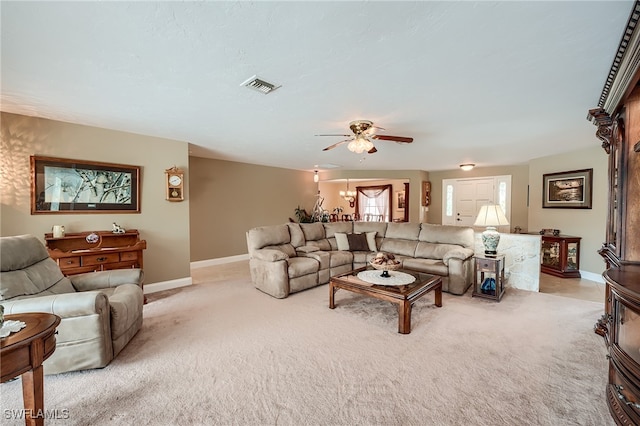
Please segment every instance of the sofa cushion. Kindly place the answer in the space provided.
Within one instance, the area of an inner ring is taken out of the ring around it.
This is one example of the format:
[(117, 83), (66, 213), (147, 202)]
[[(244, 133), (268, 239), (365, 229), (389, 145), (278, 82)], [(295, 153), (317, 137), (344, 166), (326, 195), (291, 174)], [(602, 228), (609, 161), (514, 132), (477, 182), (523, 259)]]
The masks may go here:
[(421, 228), (419, 223), (392, 223), (387, 224), (387, 229), (384, 237), (387, 238), (401, 239), (412, 240), (418, 240), (418, 236)]
[(401, 239), (391, 238), (385, 238), (382, 243), (380, 247), (380, 251), (396, 254), (413, 257), (415, 254), (415, 252), (418, 241), (414, 240)]
[(288, 226), (285, 224), (283, 225), (278, 225), (258, 227), (249, 230), (247, 234), (248, 249), (250, 253), (254, 250), (263, 248), (269, 246), (276, 246), (287, 243), (290, 243), (291, 239)]
[(1, 250), (0, 263), (2, 272), (20, 270), (36, 264), (45, 259), (49, 258), (48, 252), (44, 245), (33, 235), (22, 235), (9, 238), (3, 238), (0, 242), (0, 252)]
[(321, 222), (316, 222), (314, 223), (304, 223), (300, 224), (300, 228), (301, 228), (304, 235), (305, 241), (325, 239), (325, 228)]
[(420, 233), (418, 239), (421, 241), (440, 244), (440, 243), (451, 244), (455, 244), (467, 248), (474, 249), (474, 233), (473, 228), (448, 225), (439, 225), (422, 223)]
[(305, 257), (295, 257), (287, 260), (288, 264), (288, 274), (289, 278), (293, 278), (315, 273), (319, 270), (319, 262), (313, 258)]
[[(23, 269), (2, 272), (2, 284), (0, 287), (0, 300), (7, 300), (15, 298), (25, 297), (38, 294), (45, 291), (54, 286), (63, 279), (68, 281), (63, 275), (57, 263), (52, 258), (47, 258)], [(7, 253), (3, 246), (2, 257)]]
[(335, 233), (353, 233), (353, 222), (349, 222), (345, 221), (346, 222), (332, 222), (324, 223), (325, 233), (325, 237), (328, 239), (334, 237)]
[(442, 260), (447, 252), (457, 250), (462, 248), (458, 245), (446, 244), (439, 244), (431, 243), (420, 241), (417, 245), (415, 253), (415, 258), (438, 259)]
[(289, 229), (290, 237), (290, 242), (293, 247), (297, 248), (305, 245), (305, 239), (304, 234), (300, 226), (300, 224), (296, 223), (286, 223)]

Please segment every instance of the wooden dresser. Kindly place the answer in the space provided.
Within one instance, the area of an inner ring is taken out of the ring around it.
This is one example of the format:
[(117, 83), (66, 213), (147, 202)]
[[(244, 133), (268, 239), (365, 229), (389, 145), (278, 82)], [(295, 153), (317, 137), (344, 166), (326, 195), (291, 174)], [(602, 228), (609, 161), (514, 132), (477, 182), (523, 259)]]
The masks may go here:
[[(110, 231), (82, 232), (78, 233), (67, 233), (64, 237), (56, 238), (50, 233), (45, 234), (45, 242), (50, 255), (59, 265), (64, 275), (72, 275), (81, 273), (114, 269), (137, 268), (143, 268), (143, 251), (146, 247), (146, 240), (141, 240), (137, 230), (129, 230), (124, 233), (117, 234)], [(96, 242), (91, 242), (86, 239), (91, 234), (97, 235)]]
[(597, 127), (596, 135), (602, 142), (602, 146), (609, 158), (608, 216), (606, 226), (606, 240), (599, 252), (606, 262), (606, 270), (603, 275), (606, 285), (604, 314), (595, 327), (596, 332), (604, 337), (609, 359), (606, 399), (613, 418), (619, 425), (640, 425), (640, 21), (640, 1), (634, 1), (627, 27), (622, 30), (623, 36), (600, 97), (598, 107), (589, 111), (589, 118)]

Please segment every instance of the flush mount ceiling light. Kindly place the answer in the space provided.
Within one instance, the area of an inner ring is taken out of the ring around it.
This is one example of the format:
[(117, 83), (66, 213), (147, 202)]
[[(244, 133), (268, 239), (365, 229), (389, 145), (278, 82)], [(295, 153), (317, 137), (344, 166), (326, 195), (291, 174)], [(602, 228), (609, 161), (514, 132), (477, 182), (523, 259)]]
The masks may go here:
[(245, 86), (262, 93), (267, 94), (281, 87), (258, 78), (256, 75), (255, 75), (250, 78), (241, 84), (240, 86)]
[(471, 163), (465, 163), (467, 164), (462, 164), (459, 166), (463, 171), (467, 171), (472, 170), (475, 166), (475, 164)]

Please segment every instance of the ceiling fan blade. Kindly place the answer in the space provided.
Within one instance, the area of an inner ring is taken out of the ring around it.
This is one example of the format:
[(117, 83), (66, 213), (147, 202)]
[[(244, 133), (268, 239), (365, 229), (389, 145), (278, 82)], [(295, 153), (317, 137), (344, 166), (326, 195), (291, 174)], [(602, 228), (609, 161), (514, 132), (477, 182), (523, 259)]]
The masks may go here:
[(351, 139), (347, 139), (349, 140), (344, 140), (329, 146), (323, 149), (323, 151), (327, 151), (332, 149), (340, 145), (351, 141)]
[(368, 154), (372, 154), (377, 152), (377, 149), (375, 147), (371, 148), (368, 152)]
[(354, 135), (344, 134), (318, 134), (313, 136), (338, 136), (347, 137), (351, 137)]
[(413, 138), (409, 137), (392, 136), (388, 135), (381, 135), (375, 134), (377, 135), (370, 136), (374, 139), (390, 141), (398, 142), (399, 143), (409, 143), (413, 142)]

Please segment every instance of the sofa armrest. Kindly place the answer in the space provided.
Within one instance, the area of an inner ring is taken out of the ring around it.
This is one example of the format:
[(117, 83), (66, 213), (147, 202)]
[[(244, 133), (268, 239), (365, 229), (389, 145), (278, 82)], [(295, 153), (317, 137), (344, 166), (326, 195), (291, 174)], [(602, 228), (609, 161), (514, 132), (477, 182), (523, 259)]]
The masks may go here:
[(276, 262), (280, 260), (285, 260), (289, 258), (287, 254), (282, 251), (274, 249), (258, 249), (253, 251), (251, 255), (254, 259), (271, 262)]
[(1, 302), (5, 309), (5, 314), (15, 314), (31, 312), (44, 312), (54, 314), (63, 318), (67, 318), (109, 313), (109, 304), (108, 297), (103, 293), (99, 291), (90, 291), (78, 293), (67, 293), (55, 295), (39, 296), (22, 299), (5, 301)]
[(472, 249), (466, 248), (461, 247), (461, 248), (451, 250), (444, 254), (443, 259), (443, 263), (448, 264), (450, 259), (456, 259), (464, 261), (474, 256), (474, 252)]
[(116, 270), (93, 272), (68, 276), (75, 290), (81, 292), (86, 291), (97, 290), (105, 288), (115, 287), (124, 284), (134, 284), (142, 287), (144, 272), (140, 269), (120, 269)]

